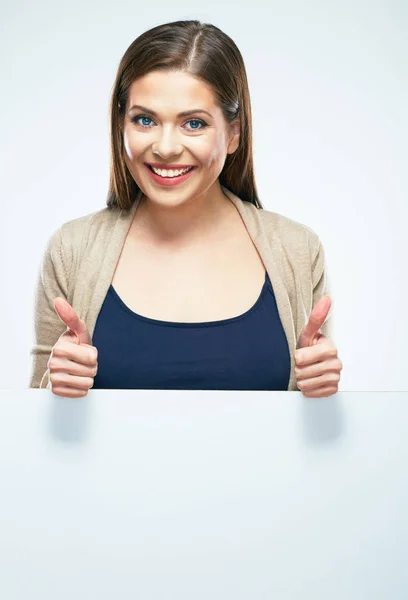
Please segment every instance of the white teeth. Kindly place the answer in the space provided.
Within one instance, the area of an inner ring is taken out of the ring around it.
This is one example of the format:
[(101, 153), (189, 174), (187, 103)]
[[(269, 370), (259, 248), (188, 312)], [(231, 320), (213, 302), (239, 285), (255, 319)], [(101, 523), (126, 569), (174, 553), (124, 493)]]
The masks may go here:
[(163, 177), (174, 177), (188, 172), (192, 167), (189, 167), (183, 170), (171, 170), (157, 169), (153, 167), (151, 167), (153, 171)]

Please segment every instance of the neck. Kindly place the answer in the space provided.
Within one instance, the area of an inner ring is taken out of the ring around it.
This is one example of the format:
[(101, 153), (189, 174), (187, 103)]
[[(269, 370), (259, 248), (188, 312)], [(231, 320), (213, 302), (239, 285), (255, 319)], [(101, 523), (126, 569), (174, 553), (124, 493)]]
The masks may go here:
[(204, 241), (224, 224), (225, 217), (235, 211), (235, 207), (223, 192), (218, 180), (201, 195), (179, 204), (176, 200), (159, 202), (148, 198), (143, 194), (136, 212), (138, 231), (142, 231), (144, 235), (156, 243), (173, 247), (180, 247), (191, 243)]

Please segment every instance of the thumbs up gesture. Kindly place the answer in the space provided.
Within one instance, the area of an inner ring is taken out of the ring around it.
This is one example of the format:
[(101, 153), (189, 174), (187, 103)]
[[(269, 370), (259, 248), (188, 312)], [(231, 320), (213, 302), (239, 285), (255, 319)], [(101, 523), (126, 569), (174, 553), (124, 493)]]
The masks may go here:
[(343, 365), (338, 356), (337, 349), (331, 341), (319, 331), (325, 321), (331, 306), (331, 296), (323, 296), (315, 305), (310, 315), (309, 320), (300, 335), (295, 353), (295, 373), (298, 387), (306, 397), (327, 397), (337, 392), (340, 375)]
[(59, 317), (67, 327), (67, 331), (63, 333), (53, 347), (47, 366), (50, 374), (49, 378), (52, 385), (52, 392), (56, 395), (67, 397), (83, 397), (87, 395), (88, 391), (94, 384), (94, 378), (97, 372), (97, 360), (98, 352), (96, 347), (92, 345), (92, 340), (86, 325), (78, 316), (74, 309), (65, 299), (59, 297), (54, 300), (54, 307)]

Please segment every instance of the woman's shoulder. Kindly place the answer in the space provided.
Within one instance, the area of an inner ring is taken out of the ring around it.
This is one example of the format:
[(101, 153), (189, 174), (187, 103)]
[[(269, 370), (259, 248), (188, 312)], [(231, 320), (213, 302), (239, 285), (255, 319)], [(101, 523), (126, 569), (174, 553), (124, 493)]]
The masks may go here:
[(300, 239), (304, 238), (313, 243), (318, 244), (319, 237), (317, 233), (309, 226), (304, 223), (300, 222), (280, 213), (264, 209), (258, 209), (260, 219), (266, 232), (271, 234), (276, 233), (285, 238), (289, 242), (295, 242)]
[(239, 211), (247, 227), (252, 231), (254, 235), (264, 235), (271, 246), (278, 245), (288, 249), (298, 250), (307, 247), (317, 251), (320, 244), (320, 239), (316, 232), (309, 226), (301, 222), (275, 211), (259, 208), (252, 203), (241, 200), (238, 196), (227, 189), (223, 188), (225, 192), (233, 202)]
[(60, 228), (62, 232), (73, 237), (79, 235), (81, 236), (87, 230), (104, 228), (108, 229), (121, 215), (122, 211), (117, 208), (113, 209), (106, 207), (87, 214), (64, 222)]
[(321, 244), (319, 236), (312, 227), (278, 212), (257, 207), (251, 203), (246, 203), (246, 209), (250, 214), (256, 229), (263, 233), (271, 247), (278, 245), (285, 251), (295, 254), (303, 254), (306, 250), (310, 255), (315, 256)]
[(64, 222), (53, 231), (48, 240), (48, 245), (52, 247), (56, 245), (64, 247), (76, 247), (81, 245), (89, 239), (95, 242), (96, 238), (103, 243), (106, 236), (112, 232), (112, 227), (118, 219), (125, 212), (118, 208), (110, 208), (106, 207), (96, 211), (74, 218)]

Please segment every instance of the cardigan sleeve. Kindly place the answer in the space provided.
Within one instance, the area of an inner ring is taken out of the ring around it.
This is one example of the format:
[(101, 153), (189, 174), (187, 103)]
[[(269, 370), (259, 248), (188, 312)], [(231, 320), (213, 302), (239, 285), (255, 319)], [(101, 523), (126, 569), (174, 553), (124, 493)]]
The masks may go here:
[(54, 308), (54, 298), (61, 297), (67, 300), (67, 287), (69, 268), (66, 251), (64, 255), (64, 240), (61, 227), (52, 234), (47, 243), (41, 262), (37, 277), (34, 298), (34, 343), (30, 351), (32, 358), (29, 384), (30, 388), (50, 388), (48, 362), (53, 347), (67, 327), (60, 319)]
[(314, 307), (320, 298), (327, 295), (331, 297), (332, 303), (325, 321), (320, 330), (322, 334), (331, 339), (332, 339), (332, 328), (333, 320), (332, 322), (333, 299), (330, 290), (330, 284), (326, 262), (324, 248), (319, 238), (318, 243), (317, 252), (312, 264), (312, 273), (313, 299), (312, 308)]

